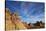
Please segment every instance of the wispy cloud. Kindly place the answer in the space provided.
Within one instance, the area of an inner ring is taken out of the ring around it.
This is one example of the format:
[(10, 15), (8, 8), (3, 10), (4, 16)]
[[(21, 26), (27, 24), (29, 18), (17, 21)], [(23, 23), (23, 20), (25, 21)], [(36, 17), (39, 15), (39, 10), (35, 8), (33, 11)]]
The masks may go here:
[(15, 1), (10, 1), (12, 2), (8, 1), (6, 3), (6, 7), (10, 9), (11, 12), (16, 12), (14, 11), (18, 10), (20, 18), (22, 19), (20, 20), (24, 20), (26, 22), (33, 22), (31, 23), (42, 20), (43, 22), (44, 18), (44, 3), (40, 3), (32, 2), (25, 2), (17, 1), (19, 2)]

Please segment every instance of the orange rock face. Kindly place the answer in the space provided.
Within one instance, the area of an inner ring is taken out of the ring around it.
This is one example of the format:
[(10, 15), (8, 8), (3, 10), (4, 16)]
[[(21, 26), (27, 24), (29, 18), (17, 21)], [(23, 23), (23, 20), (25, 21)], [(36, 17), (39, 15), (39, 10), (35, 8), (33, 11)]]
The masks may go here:
[(21, 29), (27, 29), (18, 17), (18, 15), (17, 17), (14, 13), (12, 16), (8, 10), (7, 8), (6, 11), (7, 9), (6, 14), (6, 30), (13, 30), (18, 29), (16, 30)]

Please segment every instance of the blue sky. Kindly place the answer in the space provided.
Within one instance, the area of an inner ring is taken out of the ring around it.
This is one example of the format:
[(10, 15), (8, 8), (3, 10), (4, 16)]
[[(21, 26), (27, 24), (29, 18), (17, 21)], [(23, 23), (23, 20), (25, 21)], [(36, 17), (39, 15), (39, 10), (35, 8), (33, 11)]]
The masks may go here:
[(6, 1), (6, 8), (9, 8), (11, 10), (9, 11), (13, 13), (17, 11), (18, 11), (19, 15), (21, 19), (22, 20), (24, 20), (22, 21), (29, 23), (27, 22), (36, 23), (34, 22), (38, 21), (42, 20), (44, 23), (44, 3), (39, 3), (41, 2), (37, 3), (39, 2), (30, 2), (18, 1)]

